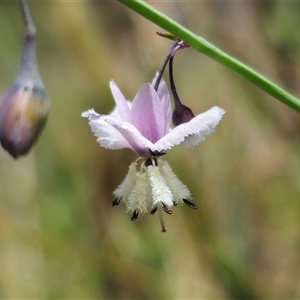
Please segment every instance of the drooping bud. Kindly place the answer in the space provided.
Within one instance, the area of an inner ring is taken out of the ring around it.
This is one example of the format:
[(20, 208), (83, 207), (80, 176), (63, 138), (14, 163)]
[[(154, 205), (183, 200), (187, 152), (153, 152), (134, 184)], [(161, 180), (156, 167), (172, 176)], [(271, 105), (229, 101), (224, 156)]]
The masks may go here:
[(190, 108), (182, 104), (177, 93), (173, 77), (173, 59), (174, 55), (170, 58), (169, 65), (169, 70), (170, 84), (174, 102), (174, 109), (172, 117), (173, 125), (176, 126), (180, 125), (180, 124), (189, 122), (193, 117), (194, 119), (194, 114)]
[[(191, 109), (181, 103), (178, 97), (178, 102), (176, 103), (174, 111), (173, 110), (172, 120), (175, 127), (181, 124), (189, 122), (193, 117), (194, 119), (194, 115)], [(175, 97), (174, 98), (175, 100)]]
[(6, 92), (3, 97), (0, 104), (0, 140), (2, 147), (6, 150), (15, 158), (28, 153), (31, 148), (35, 145), (46, 123), (50, 107), (50, 101), (42, 81), (39, 74), (35, 50), (35, 30), (34, 27), (27, 31), (24, 42), (20, 69), (17, 78), (10, 88)]

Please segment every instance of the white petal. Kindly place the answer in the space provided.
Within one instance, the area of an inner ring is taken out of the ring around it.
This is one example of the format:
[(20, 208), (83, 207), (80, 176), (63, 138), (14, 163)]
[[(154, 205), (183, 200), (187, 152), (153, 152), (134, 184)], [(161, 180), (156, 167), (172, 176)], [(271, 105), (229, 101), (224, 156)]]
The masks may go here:
[(127, 122), (123, 122), (118, 118), (113, 117), (109, 115), (100, 115), (96, 113), (93, 109), (91, 109), (81, 114), (84, 117), (89, 117), (89, 123), (94, 133), (97, 137), (97, 141), (99, 142), (102, 147), (112, 150), (116, 150), (126, 148), (130, 148), (141, 156), (148, 153), (150, 148), (153, 144), (144, 137), (141, 134), (133, 125)]
[(85, 117), (91, 119), (95, 118), (99, 118), (101, 115), (95, 112), (94, 109), (90, 109), (86, 111), (81, 114), (82, 117)]
[(180, 145), (186, 147), (190, 147), (196, 145), (205, 139), (205, 137), (213, 133), (214, 129), (221, 119), (224, 113), (224, 110), (218, 107), (214, 107), (209, 110), (195, 117), (190, 121), (186, 123), (182, 124), (178, 126), (172, 130), (150, 148), (153, 151), (163, 151), (171, 148), (176, 145)]
[[(99, 115), (95, 113), (96, 114), (91, 114), (91, 112), (89, 112), (89, 119), (90, 117), (89, 123), (93, 132), (97, 138), (97, 140), (100, 144), (103, 147), (112, 150), (116, 150), (126, 148), (131, 148), (131, 146), (121, 133), (116, 128), (105, 121), (105, 117)], [(87, 116), (88, 112), (84, 113), (83, 113), (85, 117)]]

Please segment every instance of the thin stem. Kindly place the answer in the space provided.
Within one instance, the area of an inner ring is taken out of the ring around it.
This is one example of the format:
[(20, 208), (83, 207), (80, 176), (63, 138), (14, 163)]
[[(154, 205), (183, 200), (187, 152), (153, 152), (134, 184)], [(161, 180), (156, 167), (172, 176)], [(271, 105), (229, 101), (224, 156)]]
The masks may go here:
[(181, 102), (176, 91), (176, 89), (173, 77), (173, 62), (174, 56), (171, 56), (169, 63), (169, 72), (170, 86), (171, 90), (174, 100), (175, 107), (179, 106), (177, 105), (180, 104), (181, 104)]
[(36, 85), (44, 86), (40, 78), (38, 68), (36, 57), (36, 41), (35, 43), (36, 35), (36, 29), (32, 20), (29, 8), (27, 4), (26, 0), (19, 0), (26, 30), (24, 41), (22, 54), (21, 63), (19, 74), (19, 78), (29, 78), (34, 79)]
[(162, 232), (166, 232), (166, 230), (163, 217), (162, 212), (162, 208), (160, 205), (158, 208), (159, 218), (162, 230)]
[(176, 47), (180, 41), (181, 40), (176, 40), (173, 44), (168, 55), (165, 59), (160, 70), (154, 87), (155, 91), (159, 90), (158, 89), (159, 84), (161, 80), (163, 74), (167, 64), (170, 58), (173, 54), (173, 51)]
[(298, 112), (300, 112), (300, 100), (275, 84), (244, 64), (225, 53), (202, 38), (193, 33), (158, 11), (143, 1), (139, 0), (120, 0), (118, 1), (130, 8), (139, 14), (172, 34), (200, 52), (204, 54), (227, 67), (248, 80), (269, 94)]
[(27, 4), (26, 0), (19, 0), (19, 1), (21, 8), (24, 20), (24, 21), (26, 28), (26, 34), (34, 37), (36, 33), (36, 30), (31, 16), (29, 8)]

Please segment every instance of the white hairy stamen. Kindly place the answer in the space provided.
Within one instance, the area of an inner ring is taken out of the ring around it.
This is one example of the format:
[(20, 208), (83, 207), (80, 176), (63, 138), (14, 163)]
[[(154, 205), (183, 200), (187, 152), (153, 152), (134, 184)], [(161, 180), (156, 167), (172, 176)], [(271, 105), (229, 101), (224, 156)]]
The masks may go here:
[(167, 185), (165, 180), (160, 173), (159, 168), (155, 166), (148, 166), (147, 169), (147, 173), (152, 190), (152, 207), (154, 207), (163, 203), (169, 208), (173, 206), (173, 197), (172, 193), (170, 189)]
[(136, 172), (137, 172), (136, 168), (137, 162), (133, 162), (129, 167), (129, 170), (125, 178), (121, 184), (117, 187), (113, 193), (114, 194), (116, 198), (122, 199), (122, 200), (125, 204), (128, 200), (128, 197), (132, 191), (133, 188), (135, 184), (136, 178)]
[(128, 212), (132, 213), (136, 211), (137, 211), (143, 214), (147, 212), (147, 207), (148, 191), (147, 187), (148, 185), (147, 180), (147, 176), (145, 173), (137, 172), (136, 171), (136, 175), (135, 184), (131, 192), (128, 197), (128, 202), (126, 203), (127, 209)]
[(159, 161), (159, 167), (164, 178), (174, 197), (174, 202), (177, 204), (184, 204), (183, 199), (191, 199), (191, 194), (188, 188), (183, 184), (172, 170), (168, 163), (165, 161)]

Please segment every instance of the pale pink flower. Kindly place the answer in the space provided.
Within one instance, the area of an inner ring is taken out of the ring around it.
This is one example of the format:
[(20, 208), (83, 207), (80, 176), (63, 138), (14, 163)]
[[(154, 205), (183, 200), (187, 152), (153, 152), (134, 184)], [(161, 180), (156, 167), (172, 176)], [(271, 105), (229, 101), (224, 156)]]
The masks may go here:
[[(190, 193), (173, 172), (167, 163), (158, 157), (163, 155), (165, 151), (177, 145), (187, 147), (195, 146), (205, 139), (205, 137), (211, 134), (216, 126), (220, 121), (224, 113), (223, 109), (216, 107), (196, 116), (188, 122), (171, 129), (172, 111), (169, 93), (165, 83), (162, 79), (157, 92), (154, 88), (155, 77), (152, 84), (146, 83), (141, 87), (132, 102), (127, 101), (115, 83), (111, 81), (110, 86), (116, 105), (115, 110), (108, 115), (101, 115), (91, 109), (81, 114), (89, 119), (89, 123), (101, 146), (108, 149), (115, 150), (129, 148), (138, 154), (143, 160), (138, 172), (137, 162), (132, 164), (124, 181), (114, 192), (116, 198), (113, 204), (119, 204), (122, 200), (126, 205), (128, 211), (132, 213), (132, 220), (136, 219), (139, 213), (146, 213), (149, 207), (153, 213), (160, 207), (167, 213), (172, 213), (171, 206), (184, 203), (193, 208), (198, 208), (186, 199), (191, 199)], [(165, 229), (162, 223), (163, 232)]]

